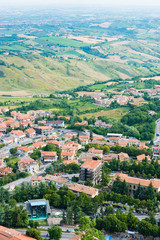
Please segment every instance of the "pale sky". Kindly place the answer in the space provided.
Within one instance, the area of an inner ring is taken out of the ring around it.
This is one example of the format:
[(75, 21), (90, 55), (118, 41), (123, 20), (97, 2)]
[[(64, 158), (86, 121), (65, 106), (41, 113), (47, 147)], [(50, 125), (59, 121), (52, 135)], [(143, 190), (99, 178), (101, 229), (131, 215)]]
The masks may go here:
[(3, 6), (3, 5), (8, 6), (12, 6), (23, 5), (27, 6), (36, 5), (47, 5), (45, 6), (52, 4), (52, 5), (56, 4), (57, 5), (62, 4), (62, 6), (67, 5), (74, 4), (72, 5), (77, 5), (81, 4), (85, 5), (89, 4), (90, 5), (96, 5), (94, 4), (101, 5), (117, 5), (136, 6), (160, 6), (160, 0), (0, 0), (0, 5)]

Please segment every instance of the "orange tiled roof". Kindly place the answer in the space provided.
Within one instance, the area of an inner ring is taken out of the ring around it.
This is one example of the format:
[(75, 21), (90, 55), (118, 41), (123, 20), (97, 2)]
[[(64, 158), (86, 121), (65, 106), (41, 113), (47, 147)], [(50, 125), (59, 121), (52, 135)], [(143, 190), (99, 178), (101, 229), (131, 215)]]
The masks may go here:
[(72, 152), (61, 152), (61, 156), (70, 156), (70, 157), (74, 155), (74, 153)]
[(100, 140), (104, 138), (101, 136), (93, 136), (94, 141), (95, 140)]
[(88, 152), (89, 153), (99, 154), (103, 154), (103, 150), (96, 149), (93, 147), (89, 149)]
[(30, 129), (26, 129), (26, 132), (30, 134), (33, 133), (35, 133), (35, 130), (32, 128), (28, 128)]
[(42, 130), (46, 130), (51, 129), (53, 128), (50, 126), (38, 126), (37, 128)]
[(32, 150), (33, 149), (26, 146), (22, 146), (17, 149), (20, 150), (24, 152), (28, 152)]
[(42, 151), (41, 154), (41, 156), (48, 157), (55, 157), (57, 154), (58, 153), (54, 151), (48, 152), (50, 151)]
[(145, 157), (145, 154), (142, 154), (137, 156), (137, 161), (141, 161), (145, 159), (146, 155)]
[(21, 136), (25, 136), (25, 133), (23, 131), (19, 130), (13, 130), (9, 133), (14, 134), (19, 137)]
[(36, 177), (37, 176), (33, 177), (32, 176), (31, 181), (42, 181), (42, 176), (38, 176)]
[(46, 145), (45, 142), (35, 142), (33, 145), (34, 148), (44, 147)]
[(8, 167), (2, 167), (4, 168), (0, 168), (0, 172), (7, 173), (11, 173), (13, 169)]
[(109, 137), (110, 140), (119, 140), (121, 138), (117, 137)]
[(80, 166), (82, 167), (80, 168), (85, 168), (91, 170), (93, 170), (103, 162), (100, 160), (92, 160), (90, 159), (88, 160)]
[(85, 139), (89, 139), (91, 137), (88, 135), (79, 135), (79, 138)]
[(129, 158), (129, 155), (126, 153), (124, 153), (122, 152), (117, 155), (121, 158), (122, 157)]
[(129, 139), (128, 141), (132, 143), (137, 143), (139, 141), (136, 139)]
[(64, 150), (72, 151), (76, 151), (76, 148), (75, 147), (63, 145), (61, 149)]
[(79, 165), (79, 164), (78, 160), (66, 160), (62, 162), (67, 165), (73, 163), (74, 163), (78, 165)]
[(9, 228), (5, 228), (7, 227), (0, 226), (0, 240), (37, 240), (34, 238), (32, 238), (25, 235), (21, 233), (16, 230)]
[(119, 176), (122, 182), (123, 181), (125, 180), (128, 183), (137, 185), (139, 184), (143, 186), (147, 187), (151, 184), (149, 183), (152, 183), (152, 185), (155, 189), (159, 189), (160, 187), (160, 180), (158, 179), (145, 180), (145, 179), (136, 178), (128, 176), (127, 174), (118, 173), (113, 177), (113, 181), (114, 180)]
[(69, 181), (65, 178), (57, 176), (47, 175), (46, 175), (45, 179), (49, 181), (53, 181), (58, 183), (63, 184), (69, 188), (71, 190), (75, 192), (83, 192), (88, 195), (92, 196), (97, 194), (98, 192), (98, 190), (92, 187), (90, 187), (83, 185), (75, 183), (73, 183), (67, 182)]

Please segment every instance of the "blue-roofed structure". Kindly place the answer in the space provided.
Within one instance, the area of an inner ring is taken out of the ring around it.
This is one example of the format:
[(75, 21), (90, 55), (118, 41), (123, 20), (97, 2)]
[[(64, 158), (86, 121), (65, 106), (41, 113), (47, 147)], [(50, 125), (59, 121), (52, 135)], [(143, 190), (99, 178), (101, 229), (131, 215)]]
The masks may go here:
[(35, 200), (28, 200), (26, 203), (26, 209), (28, 212), (28, 216), (29, 214), (30, 219), (34, 220), (43, 219), (47, 219), (50, 215), (51, 217), (51, 211), (50, 206), (48, 200), (44, 199), (37, 199)]
[(43, 201), (38, 202), (38, 201), (34, 202), (31, 202), (30, 205), (33, 206), (40, 206), (48, 204), (47, 203)]

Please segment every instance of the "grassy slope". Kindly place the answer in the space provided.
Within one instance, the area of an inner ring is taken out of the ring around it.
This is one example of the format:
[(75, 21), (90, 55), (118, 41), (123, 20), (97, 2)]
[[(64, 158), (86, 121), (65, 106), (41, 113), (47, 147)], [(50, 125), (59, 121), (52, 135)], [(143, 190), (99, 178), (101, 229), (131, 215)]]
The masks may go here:
[(124, 115), (128, 113), (129, 109), (128, 107), (121, 107), (116, 109), (110, 110), (105, 110), (107, 111), (101, 110), (103, 111), (93, 113), (89, 113), (81, 115), (81, 117), (85, 117), (89, 118), (93, 117), (106, 116), (106, 117), (115, 119), (120, 120)]
[[(2, 56), (1, 54), (0, 59), (6, 62), (7, 66), (0, 66), (0, 71), (4, 71), (5, 77), (0, 77), (0, 86), (1, 90), (18, 90), (29, 89), (35, 92), (39, 90), (46, 91), (53, 91), (72, 88), (82, 85), (88, 84), (92, 83), (96, 81), (105, 81), (107, 80), (121, 77), (121, 74), (125, 73), (126, 77), (130, 77), (140, 75), (146, 75), (150, 73), (149, 70), (141, 68), (141, 69), (135, 71), (134, 68), (125, 64), (106, 61), (102, 60), (90, 61), (81, 61), (74, 59), (69, 60), (60, 62), (58, 59), (53, 59), (49, 57), (36, 56), (29, 56), (28, 58), (16, 56)], [(15, 66), (10, 66), (11, 64), (15, 64)]]

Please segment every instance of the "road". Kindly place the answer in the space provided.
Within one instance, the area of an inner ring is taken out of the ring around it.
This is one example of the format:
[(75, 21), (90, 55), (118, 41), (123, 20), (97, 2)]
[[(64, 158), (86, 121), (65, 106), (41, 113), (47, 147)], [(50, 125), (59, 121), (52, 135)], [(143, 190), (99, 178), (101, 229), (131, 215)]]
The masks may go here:
[(160, 120), (159, 118), (156, 122), (156, 128), (155, 132), (154, 145), (159, 145), (160, 143)]
[(11, 148), (19, 147), (23, 145), (26, 145), (34, 142), (33, 141), (31, 138), (25, 138), (25, 139), (20, 141), (17, 143), (13, 143), (6, 146), (0, 149), (0, 155), (7, 154), (8, 154)]
[[(64, 232), (63, 231), (61, 240), (68, 240), (72, 238), (72, 237), (76, 235), (73, 233), (68, 233)], [(44, 238), (48, 238), (49, 240), (48, 236), (48, 232), (46, 231), (41, 231), (41, 236)], [(26, 233), (26, 230), (19, 229), (15, 229), (18, 231), (24, 234)]]
[(24, 178), (19, 179), (3, 186), (4, 189), (9, 189), (9, 191), (15, 190), (14, 189), (16, 185), (21, 185), (22, 183), (26, 183), (31, 182), (31, 178), (35, 176), (42, 176), (44, 173), (45, 168), (49, 167), (51, 164), (52, 163), (47, 163), (49, 164), (43, 165), (43, 166), (39, 172), (34, 175)]

